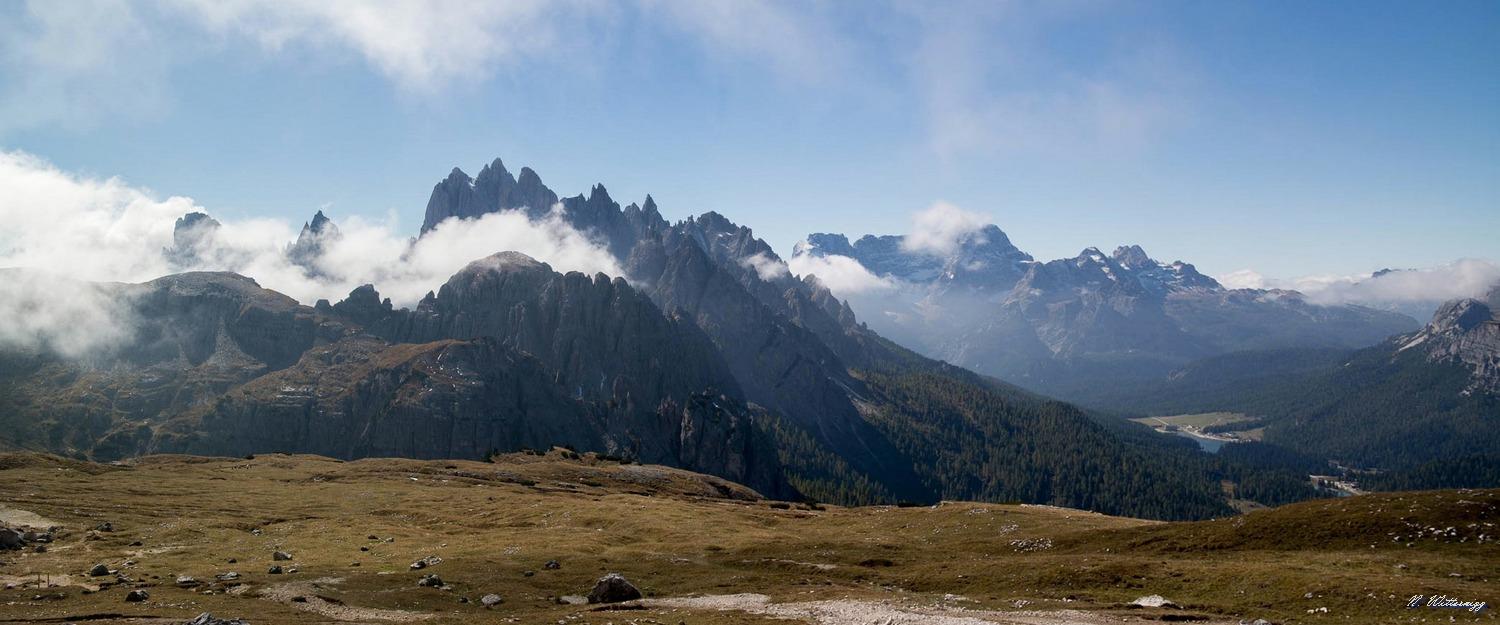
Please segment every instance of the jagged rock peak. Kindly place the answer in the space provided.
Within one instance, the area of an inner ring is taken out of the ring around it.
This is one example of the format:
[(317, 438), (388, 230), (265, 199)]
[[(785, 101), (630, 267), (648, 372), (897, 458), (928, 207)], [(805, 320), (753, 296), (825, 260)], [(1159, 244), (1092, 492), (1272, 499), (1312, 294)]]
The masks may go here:
[(336, 225), (319, 209), (310, 221), (305, 222), (297, 240), (287, 248), (286, 255), (289, 261), (304, 268), (310, 275), (320, 275), (320, 271), (317, 267), (317, 259), (325, 252), (325, 243), (336, 239), (340, 236)]
[(310, 221), (304, 223), (303, 232), (310, 231), (316, 234), (321, 234), (332, 224), (331, 220), (325, 216), (322, 210), (318, 210)]

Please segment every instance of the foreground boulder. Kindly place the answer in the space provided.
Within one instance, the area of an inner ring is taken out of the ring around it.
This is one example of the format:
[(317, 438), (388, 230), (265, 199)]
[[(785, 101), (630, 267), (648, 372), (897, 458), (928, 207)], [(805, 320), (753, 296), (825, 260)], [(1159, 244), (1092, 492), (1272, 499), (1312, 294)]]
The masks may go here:
[(616, 603), (643, 598), (641, 592), (632, 584), (618, 573), (610, 573), (599, 579), (594, 588), (590, 592), (587, 597), (589, 603), (594, 604)]
[(21, 549), (25, 546), (26, 542), (22, 533), (14, 529), (0, 527), (0, 550), (16, 550)]

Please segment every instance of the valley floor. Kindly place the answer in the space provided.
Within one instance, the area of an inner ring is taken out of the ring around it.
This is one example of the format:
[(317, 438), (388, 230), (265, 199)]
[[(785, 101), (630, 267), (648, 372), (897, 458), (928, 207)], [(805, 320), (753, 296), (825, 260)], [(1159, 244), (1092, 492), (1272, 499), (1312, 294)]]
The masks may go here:
[[(1500, 490), (1391, 493), (1305, 503), (1228, 519), (1194, 523), (1158, 523), (1051, 507), (947, 502), (938, 506), (839, 508), (765, 501), (742, 487), (713, 478), (656, 466), (626, 465), (556, 450), (544, 456), (513, 453), (492, 463), (385, 459), (342, 462), (319, 457), (267, 455), (245, 460), (158, 456), (105, 466), (31, 454), (0, 454), (0, 525), (60, 526), (43, 550), (0, 551), (0, 623), (180, 623), (204, 611), (261, 625), (289, 623), (450, 623), (669, 624), (761, 623), (986, 625), (991, 623), (1044, 625), (1179, 621), (1219, 624), (1262, 619), (1279, 623), (1497, 622), (1494, 607), (1475, 614), (1455, 609), (1405, 608), (1412, 595), (1445, 595), (1462, 600), (1500, 601)], [(620, 572), (646, 595), (642, 601), (602, 606), (573, 603), (607, 572)], [(1133, 600), (1159, 594), (1175, 605), (1135, 608)], [(126, 602), (131, 590), (146, 591), (146, 601)], [(490, 608), (479, 603), (489, 593), (504, 599)], [(417, 585), (428, 574), (442, 578), (432, 586)], [(100, 563), (112, 573), (89, 576)]]

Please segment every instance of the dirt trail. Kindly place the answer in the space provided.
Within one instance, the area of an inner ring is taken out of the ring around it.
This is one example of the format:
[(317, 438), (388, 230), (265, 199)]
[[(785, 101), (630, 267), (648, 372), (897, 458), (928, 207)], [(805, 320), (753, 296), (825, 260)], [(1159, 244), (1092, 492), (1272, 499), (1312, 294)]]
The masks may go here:
[[(398, 610), (357, 607), (327, 600), (318, 595), (322, 586), (333, 586), (344, 581), (340, 578), (325, 577), (311, 580), (282, 583), (270, 586), (259, 591), (259, 596), (263, 599), (274, 601), (341, 621), (355, 621), (378, 620), (401, 622), (408, 622), (433, 618), (432, 614)], [(300, 597), (301, 601), (293, 600)]]
[[(765, 595), (747, 593), (743, 594), (658, 599), (646, 600), (644, 605), (699, 610), (738, 611), (784, 619), (809, 621), (821, 625), (1109, 625), (1126, 622), (1124, 618), (1103, 614), (1073, 610), (996, 612), (969, 610), (938, 606), (900, 605), (888, 602), (847, 599), (782, 603), (774, 603)], [(1204, 625), (1228, 625), (1237, 621), (1204, 622)]]

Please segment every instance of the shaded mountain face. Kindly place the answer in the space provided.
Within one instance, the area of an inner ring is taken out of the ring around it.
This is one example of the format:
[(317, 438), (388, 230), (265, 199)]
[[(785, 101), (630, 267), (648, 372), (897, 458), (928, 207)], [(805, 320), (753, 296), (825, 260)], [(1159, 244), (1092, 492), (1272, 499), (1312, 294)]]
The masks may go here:
[[(741, 482), (772, 496), (792, 496), (769, 440), (754, 424), (756, 410), (741, 401), (721, 362), (695, 327), (671, 321), (623, 282), (560, 274), (522, 255), (482, 260), (452, 279), (430, 309), (453, 314), (447, 321), (433, 313), (425, 325), (407, 320), (425, 312), (393, 311), (368, 288), (356, 290), (347, 301), (311, 309), (237, 274), (183, 273), (143, 284), (114, 286), (134, 329), (132, 341), (82, 362), (41, 354), (6, 354), (0, 361), (0, 409), (9, 443), (108, 460), (153, 451), (236, 455), (271, 451), (315, 453), (343, 458), (383, 455), (481, 458), (488, 452), (563, 445), (689, 468)], [(475, 290), (485, 296), (461, 301), (456, 283), (514, 277), (513, 289)], [(486, 313), (505, 314), (515, 325), (493, 322), (493, 332), (452, 319), (487, 321)], [(530, 321), (550, 319), (568, 330), (538, 330)], [(496, 268), (508, 262), (521, 268), (508, 273)], [(649, 345), (625, 345), (621, 340), (651, 340)], [(692, 365), (678, 370), (660, 363)]]
[(1233, 351), (1290, 347), (1357, 347), (1373, 344), (1391, 335), (1410, 330), (1417, 324), (1403, 315), (1353, 306), (1318, 306), (1292, 291), (1228, 289), (1185, 262), (1160, 263), (1136, 245), (1118, 247), (1111, 255), (1090, 247), (1075, 257), (1039, 262), (1014, 247), (998, 228), (991, 225), (960, 238), (952, 252), (941, 255), (910, 248), (903, 236), (866, 236), (851, 245), (842, 234), (813, 234), (799, 248), (797, 254), (849, 256), (874, 274), (895, 280), (901, 296), (855, 300), (855, 306), (877, 329), (909, 339), (924, 353), (1064, 398), (1078, 398), (1100, 384), (1116, 384), (1156, 377), (1193, 360)]

